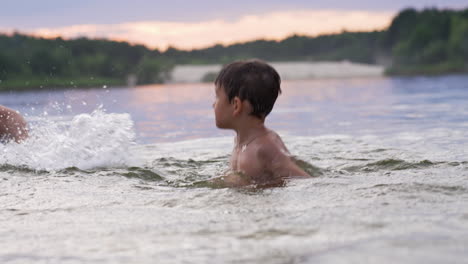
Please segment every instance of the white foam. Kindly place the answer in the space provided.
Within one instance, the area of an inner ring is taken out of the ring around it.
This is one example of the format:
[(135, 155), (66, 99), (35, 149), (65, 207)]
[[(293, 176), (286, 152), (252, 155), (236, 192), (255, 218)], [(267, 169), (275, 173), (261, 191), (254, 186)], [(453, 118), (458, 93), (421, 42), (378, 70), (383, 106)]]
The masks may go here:
[(97, 110), (90, 114), (82, 114), (75, 116), (70, 120), (52, 120), (47, 117), (33, 124), (30, 130), (30, 137), (20, 144), (14, 143), (9, 143), (0, 147), (0, 165), (26, 166), (31, 169), (52, 171), (72, 167), (83, 169), (89, 169), (99, 167), (115, 167), (128, 166), (136, 161), (131, 152), (135, 137), (133, 123), (129, 114), (120, 114), (106, 113), (102, 110)]

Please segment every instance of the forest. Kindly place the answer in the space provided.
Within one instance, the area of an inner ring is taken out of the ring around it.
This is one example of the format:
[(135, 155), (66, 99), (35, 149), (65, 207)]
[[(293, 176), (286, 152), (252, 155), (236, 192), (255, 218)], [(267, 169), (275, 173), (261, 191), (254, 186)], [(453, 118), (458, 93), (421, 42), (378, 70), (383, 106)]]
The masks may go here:
[(463, 10), (449, 10), (427, 9), (422, 10), (406, 9), (397, 14), (387, 29), (381, 31), (365, 32), (350, 32), (344, 31), (338, 34), (315, 36), (293, 35), (281, 41), (259, 40), (223, 46), (218, 44), (208, 48), (187, 51), (171, 47), (164, 52), (139, 45), (101, 39), (80, 38), (67, 40), (61, 38), (47, 39), (25, 35), (17, 32), (11, 35), (0, 34), (0, 90), (65, 87), (78, 87), (106, 85), (125, 85), (130, 79), (139, 84), (162, 83), (167, 80), (173, 67), (180, 64), (224, 64), (237, 59), (257, 58), (269, 61), (337, 61), (347, 60), (353, 62), (384, 65), (388, 75), (428, 75), (452, 73), (468, 73), (468, 8)]

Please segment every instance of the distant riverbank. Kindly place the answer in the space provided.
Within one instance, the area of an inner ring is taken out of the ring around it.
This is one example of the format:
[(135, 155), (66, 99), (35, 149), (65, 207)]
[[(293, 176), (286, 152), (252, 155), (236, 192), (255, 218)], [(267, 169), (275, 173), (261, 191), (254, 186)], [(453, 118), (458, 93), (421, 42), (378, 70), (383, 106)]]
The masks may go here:
[[(362, 64), (345, 61), (341, 62), (272, 62), (271, 64), (279, 73), (283, 80), (302, 80), (324, 78), (344, 78), (367, 77), (378, 77), (384, 74), (384, 67), (379, 65)], [(114, 86), (134, 86), (134, 83), (128, 81), (124, 81), (117, 79), (110, 79), (89, 77), (73, 78), (64, 78), (52, 77), (34, 78), (24, 77), (0, 82), (0, 90), (47, 89), (67, 87), (87, 87)], [(164, 81), (167, 83), (185, 83), (212, 82), (221, 68), (222, 64), (214, 64), (210, 65), (176, 65)]]
[[(278, 72), (283, 80), (335, 79), (350, 78), (373, 78), (388, 75), (440, 75), (451, 72), (456, 73), (456, 69), (448, 70), (451, 65), (447, 65), (442, 70), (438, 71), (431, 68), (424, 71), (419, 71), (418, 68), (401, 68), (389, 70), (381, 65), (357, 63), (346, 61), (337, 62), (329, 61), (314, 62), (298, 61), (293, 61), (289, 62), (269, 62)], [(0, 81), (0, 91), (13, 90), (28, 90), (45, 89), (66, 88), (73, 87), (78, 88), (112, 86), (135, 86), (134, 78), (130, 75), (125, 80), (108, 78), (82, 77), (77, 78), (49, 77), (36, 78), (28, 77), (18, 78)], [(194, 83), (213, 82), (222, 67), (222, 64), (212, 64), (208, 65), (177, 65), (165, 76), (164, 83)]]
[[(383, 76), (385, 68), (383, 66), (348, 62), (347, 60), (342, 62), (272, 62), (271, 64), (278, 72), (283, 80), (304, 80), (311, 79), (334, 78), (378, 77)], [(206, 82), (213, 81), (222, 66), (220, 65), (179, 65), (174, 68), (168, 81), (172, 83), (183, 83)]]

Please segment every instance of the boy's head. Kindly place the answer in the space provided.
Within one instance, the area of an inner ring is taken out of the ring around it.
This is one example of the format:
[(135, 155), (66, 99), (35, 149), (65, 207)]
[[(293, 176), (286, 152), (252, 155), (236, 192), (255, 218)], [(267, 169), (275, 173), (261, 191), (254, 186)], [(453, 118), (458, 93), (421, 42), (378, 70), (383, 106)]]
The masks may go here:
[(258, 60), (249, 60), (245, 61), (237, 61), (224, 66), (215, 80), (215, 84), (218, 89), (223, 89), (230, 104), (234, 98), (237, 97), (242, 101), (246, 100), (251, 104), (252, 108), (250, 115), (263, 119), (270, 113), (278, 96), (281, 91), (280, 85), (281, 81), (279, 75), (273, 67), (262, 61)]

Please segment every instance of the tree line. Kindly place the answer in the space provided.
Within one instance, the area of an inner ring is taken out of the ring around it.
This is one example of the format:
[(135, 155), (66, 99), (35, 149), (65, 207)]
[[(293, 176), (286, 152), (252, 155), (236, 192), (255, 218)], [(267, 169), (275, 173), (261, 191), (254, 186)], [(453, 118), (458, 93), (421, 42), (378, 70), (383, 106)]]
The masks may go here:
[(434, 74), (454, 72), (468, 72), (468, 10), (449, 10), (427, 9), (423, 10), (405, 9), (396, 16), (387, 30), (367, 32), (342, 32), (338, 34), (323, 35), (315, 37), (294, 35), (280, 41), (259, 40), (225, 46), (217, 45), (208, 48), (188, 51), (170, 48), (163, 52), (140, 45), (132, 45), (128, 43), (99, 39), (82, 38), (67, 40), (61, 38), (49, 39), (41, 38), (15, 33), (11, 35), (0, 35), (0, 89), (26, 87), (91, 86), (103, 84), (114, 85), (124, 85), (130, 77), (140, 84), (165, 82), (175, 64), (223, 64), (237, 59), (257, 58), (269, 61), (337, 61), (346, 60), (354, 62), (386, 65), (388, 74)]

